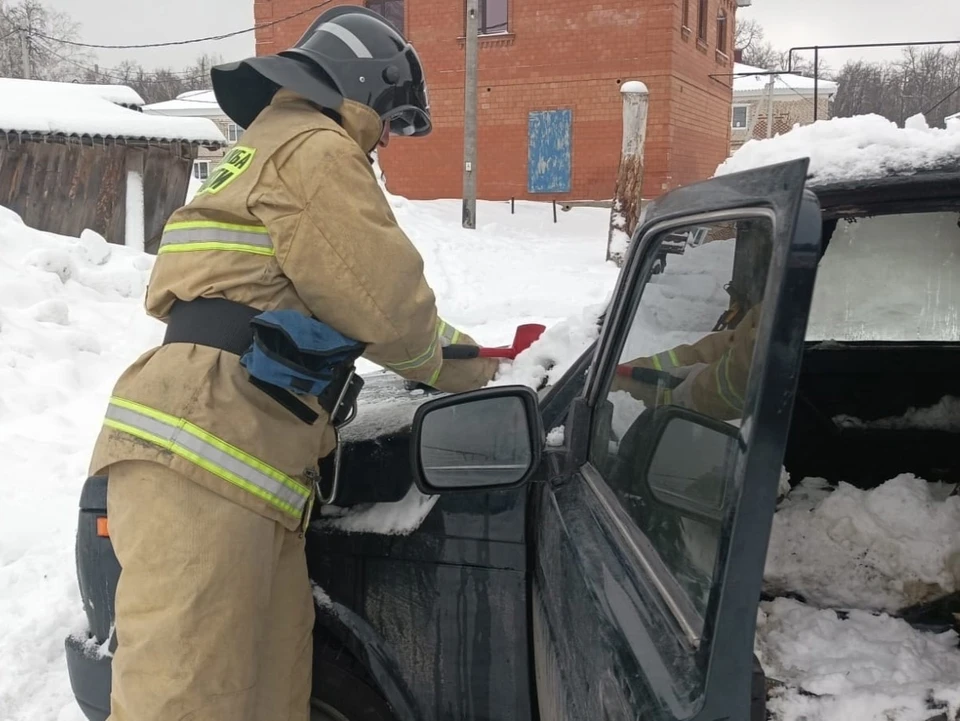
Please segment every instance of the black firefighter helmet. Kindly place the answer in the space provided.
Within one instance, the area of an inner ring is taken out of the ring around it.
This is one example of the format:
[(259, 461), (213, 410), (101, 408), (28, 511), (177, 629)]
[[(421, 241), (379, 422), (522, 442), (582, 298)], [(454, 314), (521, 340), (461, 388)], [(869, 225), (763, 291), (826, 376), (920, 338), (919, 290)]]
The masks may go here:
[(347, 5), (334, 8), (323, 13), (313, 22), (294, 47), (275, 55), (253, 58), (214, 67), (210, 73), (216, 98), (223, 111), (241, 128), (247, 128), (272, 99), (279, 88), (286, 88), (322, 107), (337, 112), (345, 100), (357, 102), (374, 110), (396, 135), (421, 136), (431, 132), (429, 103), (422, 65), (416, 52), (394, 25), (378, 14), (363, 7)]

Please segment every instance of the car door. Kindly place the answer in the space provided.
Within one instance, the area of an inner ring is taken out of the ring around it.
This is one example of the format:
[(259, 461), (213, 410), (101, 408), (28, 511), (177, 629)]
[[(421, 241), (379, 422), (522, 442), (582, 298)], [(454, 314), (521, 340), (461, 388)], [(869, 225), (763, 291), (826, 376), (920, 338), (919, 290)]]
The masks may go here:
[[(750, 719), (754, 632), (765, 559), (820, 247), (820, 214), (816, 197), (804, 188), (808, 162), (804, 159), (714, 179), (670, 192), (648, 207), (643, 224), (637, 231), (606, 318), (586, 387), (566, 419), (563, 452), (547, 454), (548, 480), (534, 486), (532, 617), (537, 702), (542, 720), (581, 719)], [(673, 257), (660, 274), (652, 274), (662, 240), (674, 233), (700, 232), (704, 242)], [(747, 309), (736, 305), (744, 297), (760, 300)]]

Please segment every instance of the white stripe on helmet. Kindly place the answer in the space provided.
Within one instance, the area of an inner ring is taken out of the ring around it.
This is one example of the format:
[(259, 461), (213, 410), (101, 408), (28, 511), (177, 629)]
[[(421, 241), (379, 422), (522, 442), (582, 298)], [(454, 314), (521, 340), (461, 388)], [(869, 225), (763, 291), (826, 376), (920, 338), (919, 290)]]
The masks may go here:
[(357, 58), (373, 58), (372, 54), (362, 41), (353, 32), (341, 25), (333, 22), (327, 22), (317, 27), (316, 32), (324, 31), (334, 35), (350, 48)]

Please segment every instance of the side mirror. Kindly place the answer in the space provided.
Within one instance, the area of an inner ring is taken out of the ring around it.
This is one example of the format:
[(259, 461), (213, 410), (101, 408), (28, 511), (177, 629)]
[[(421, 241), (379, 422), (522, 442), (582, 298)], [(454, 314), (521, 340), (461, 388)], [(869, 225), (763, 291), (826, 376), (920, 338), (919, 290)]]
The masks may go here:
[(423, 404), (416, 410), (411, 433), (413, 472), (417, 487), (425, 494), (510, 488), (523, 484), (539, 465), (544, 442), (544, 437), (537, 393), (525, 386), (501, 386), (443, 397)]
[(650, 451), (645, 455), (647, 462), (643, 470), (643, 477), (651, 495), (655, 500), (678, 511), (682, 514), (712, 524), (722, 521), (740, 447), (740, 429), (728, 423), (676, 406), (665, 406), (657, 409), (649, 429)]

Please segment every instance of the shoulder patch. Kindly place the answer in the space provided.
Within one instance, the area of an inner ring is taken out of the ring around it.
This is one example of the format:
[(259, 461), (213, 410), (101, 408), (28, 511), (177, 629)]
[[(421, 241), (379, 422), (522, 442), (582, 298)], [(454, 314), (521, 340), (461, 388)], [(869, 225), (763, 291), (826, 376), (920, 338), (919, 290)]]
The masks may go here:
[(223, 159), (197, 191), (196, 195), (209, 194), (216, 194), (235, 180), (249, 168), (256, 152), (255, 148), (240, 146), (235, 146)]

